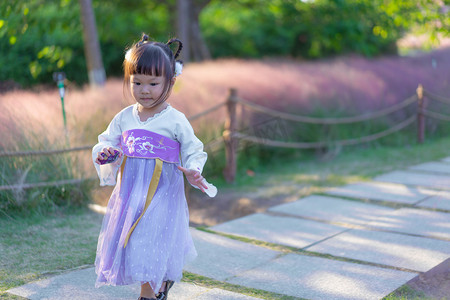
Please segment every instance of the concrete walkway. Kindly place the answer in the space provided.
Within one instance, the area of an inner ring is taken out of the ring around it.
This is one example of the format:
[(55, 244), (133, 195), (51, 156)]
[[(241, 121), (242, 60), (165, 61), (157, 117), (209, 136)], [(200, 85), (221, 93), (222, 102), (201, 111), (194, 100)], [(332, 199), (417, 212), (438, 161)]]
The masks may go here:
[[(441, 161), (432, 162), (378, 176), (371, 182), (357, 183), (330, 190), (324, 195), (312, 195), (293, 202), (273, 207), (266, 212), (251, 215), (211, 227), (208, 232), (191, 229), (199, 255), (198, 259), (186, 267), (186, 271), (204, 276), (222, 282), (239, 286), (236, 291), (243, 291), (244, 287), (270, 292), (266, 298), (279, 299), (282, 295), (307, 299), (380, 299), (420, 274), (433, 268), (450, 257), (450, 157)], [(94, 288), (95, 275), (92, 267), (64, 274), (9, 290), (9, 293), (32, 299), (135, 299), (139, 290), (138, 286)], [(215, 288), (207, 288), (188, 283), (175, 284), (170, 299), (257, 299), (238, 293)]]

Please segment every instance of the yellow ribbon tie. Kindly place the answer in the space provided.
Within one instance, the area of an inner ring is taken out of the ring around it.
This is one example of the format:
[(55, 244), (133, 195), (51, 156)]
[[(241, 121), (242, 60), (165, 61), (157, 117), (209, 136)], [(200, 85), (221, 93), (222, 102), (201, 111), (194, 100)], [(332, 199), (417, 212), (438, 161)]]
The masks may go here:
[[(157, 158), (155, 160), (155, 167), (149, 186), (149, 188), (144, 209), (139, 217), (130, 229), (125, 239), (124, 245), (124, 249), (125, 248), (132, 233), (138, 223), (143, 216), (146, 210), (150, 205), (150, 204), (158, 186), (162, 170), (163, 161), (161, 159)], [(123, 176), (123, 166), (122, 169), (122, 175), (120, 176)]]

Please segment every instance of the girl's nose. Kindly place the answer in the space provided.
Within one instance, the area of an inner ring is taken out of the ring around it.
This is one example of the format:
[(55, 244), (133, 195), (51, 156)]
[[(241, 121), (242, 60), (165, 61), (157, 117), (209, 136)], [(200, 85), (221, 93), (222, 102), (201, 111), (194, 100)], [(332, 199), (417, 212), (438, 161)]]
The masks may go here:
[(150, 89), (149, 85), (144, 85), (142, 89), (142, 92), (145, 93), (150, 93)]

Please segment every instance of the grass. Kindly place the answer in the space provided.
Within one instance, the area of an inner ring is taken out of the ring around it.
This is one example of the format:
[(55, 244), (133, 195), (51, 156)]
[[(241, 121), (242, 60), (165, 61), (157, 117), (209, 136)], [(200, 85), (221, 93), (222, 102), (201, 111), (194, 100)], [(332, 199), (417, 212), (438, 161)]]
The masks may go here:
[(1, 259), (0, 270), (0, 295), (8, 289), (48, 276), (85, 265), (91, 265), (95, 257), (97, 239), (102, 217), (85, 209), (79, 209), (71, 212), (57, 213), (50, 215), (44, 215), (36, 214), (26, 217), (4, 218), (0, 219), (0, 255)]
[(448, 150), (450, 146), (450, 138), (446, 137), (439, 139), (429, 139), (423, 144), (414, 144), (414, 140), (409, 146), (369, 146), (342, 148), (331, 157), (326, 157), (309, 152), (302, 152), (288, 153), (282, 150), (273, 151), (273, 156), (266, 159), (265, 164), (253, 165), (247, 161), (242, 156), (239, 162), (236, 183), (229, 185), (219, 178), (213, 182), (224, 191), (228, 190), (257, 192), (262, 189), (272, 197), (285, 191), (289, 193), (297, 193), (302, 196), (312, 193), (319, 193), (331, 187), (362, 181), (367, 181), (379, 174), (405, 168), (409, 166), (423, 162), (439, 159), (448, 155)]
[[(71, 152), (52, 155), (34, 156), (7, 156), (1, 158), (0, 171), (0, 186), (9, 186), (47, 182), (53, 182), (61, 180), (79, 179), (86, 178), (85, 173), (80, 162), (84, 160), (80, 154)], [(46, 212), (55, 210), (59, 207), (80, 206), (84, 205), (91, 188), (92, 188), (92, 183), (85, 181), (76, 185), (52, 186), (24, 189), (20, 188), (0, 191), (0, 213), (10, 215), (19, 212), (24, 214), (30, 211), (37, 211)], [(16, 140), (10, 144), (23, 151), (34, 151), (43, 149), (60, 148), (69, 147), (66, 143), (64, 136), (62, 136), (62, 141), (55, 142), (50, 141), (45, 134), (35, 135), (33, 130), (25, 126), (21, 130), (15, 133)], [(0, 152), (7, 150), (0, 145)]]
[(433, 300), (432, 298), (426, 297), (424, 293), (413, 289), (407, 285), (406, 284), (401, 287), (387, 296), (382, 299), (385, 300)]
[[(0, 222), (0, 255), (2, 259), (0, 267), (0, 296), (7, 297), (5, 290), (39, 279), (85, 265), (92, 265), (94, 261), (96, 242), (102, 217), (84, 209), (78, 209), (72, 212), (68, 211), (55, 212), (50, 215), (33, 214), (27, 217), (1, 217)], [(450, 137), (429, 141), (421, 145), (412, 145), (408, 147), (383, 147), (343, 149), (340, 154), (328, 161), (322, 161), (310, 154), (301, 155), (294, 160), (280, 158), (278, 162), (254, 169), (255, 176), (248, 176), (245, 169), (240, 169), (237, 183), (233, 185), (220, 184), (220, 191), (226, 193), (230, 191), (259, 193), (261, 189), (268, 195), (280, 193), (293, 193), (294, 197), (302, 193), (317, 193), (329, 187), (345, 184), (361, 180), (368, 180), (378, 174), (404, 168), (415, 164), (445, 157), (450, 146)], [(215, 281), (210, 281), (197, 275), (188, 275), (186, 280), (245, 293), (253, 293), (263, 299), (275, 299), (273, 295), (229, 285)]]

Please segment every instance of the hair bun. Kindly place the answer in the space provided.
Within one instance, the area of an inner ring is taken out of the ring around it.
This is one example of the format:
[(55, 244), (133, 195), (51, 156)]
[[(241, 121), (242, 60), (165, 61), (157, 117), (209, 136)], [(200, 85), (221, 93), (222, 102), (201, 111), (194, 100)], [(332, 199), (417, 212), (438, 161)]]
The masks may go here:
[(175, 53), (174, 52), (174, 57), (175, 59), (178, 58), (179, 55), (183, 47), (182, 42), (179, 40), (175, 38), (170, 39), (167, 43), (168, 47), (169, 46), (174, 43), (177, 43), (178, 45), (178, 47)]
[(141, 40), (143, 42), (145, 42), (149, 40), (149, 36), (147, 34), (143, 33)]

